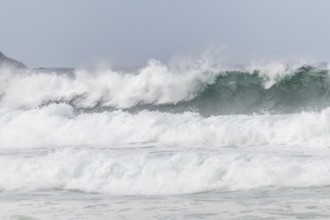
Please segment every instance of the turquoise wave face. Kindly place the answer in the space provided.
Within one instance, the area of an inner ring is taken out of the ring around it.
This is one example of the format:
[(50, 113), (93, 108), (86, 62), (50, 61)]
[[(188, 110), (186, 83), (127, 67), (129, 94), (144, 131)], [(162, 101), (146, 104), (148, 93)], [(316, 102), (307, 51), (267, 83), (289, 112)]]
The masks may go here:
[[(264, 86), (268, 80), (267, 75), (263, 76), (259, 71), (250, 72), (238, 71), (227, 71), (219, 75), (213, 84), (202, 87), (198, 95), (190, 101), (180, 102), (176, 104), (152, 106), (153, 105), (145, 106), (143, 108), (163, 110), (173, 112), (180, 112), (193, 110), (205, 115), (236, 114), (246, 114), (266, 112), (271, 113), (292, 113), (302, 111), (315, 110), (319, 110), (324, 108), (330, 106), (330, 80), (329, 71), (324, 69), (319, 69), (312, 66), (304, 66), (296, 70), (293, 74), (289, 74), (277, 79), (270, 87)], [(136, 107), (133, 109), (141, 109), (142, 107)]]

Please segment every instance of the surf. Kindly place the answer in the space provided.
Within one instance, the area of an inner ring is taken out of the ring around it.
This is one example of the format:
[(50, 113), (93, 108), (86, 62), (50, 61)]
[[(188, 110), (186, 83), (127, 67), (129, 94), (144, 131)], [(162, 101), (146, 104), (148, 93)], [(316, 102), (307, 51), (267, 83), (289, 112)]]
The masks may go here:
[(195, 111), (205, 116), (231, 114), (247, 114), (267, 112), (271, 114), (283, 114), (314, 110), (321, 110), (329, 106), (330, 88), (329, 70), (327, 66), (305, 65), (287, 65), (281, 64), (266, 66), (217, 67), (200, 62), (193, 65), (174, 67), (152, 59), (148, 65), (130, 72), (116, 71), (111, 69), (90, 71), (83, 69), (75, 69), (71, 71), (58, 73), (54, 70), (46, 71), (42, 69), (35, 70), (31, 69), (17, 70), (3, 70), (0, 79), (0, 106), (5, 108), (20, 109), (31, 109), (48, 105), (54, 103), (65, 103), (82, 112), (96, 112), (103, 111), (124, 110), (135, 112), (143, 110), (160, 111), (175, 113), (181, 113), (187, 111)]

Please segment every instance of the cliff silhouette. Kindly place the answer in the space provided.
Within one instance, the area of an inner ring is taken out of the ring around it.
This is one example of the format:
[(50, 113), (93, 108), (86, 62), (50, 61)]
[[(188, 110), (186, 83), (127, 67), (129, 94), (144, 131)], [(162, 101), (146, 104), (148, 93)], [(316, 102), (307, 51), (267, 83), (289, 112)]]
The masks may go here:
[(1, 52), (0, 53), (0, 66), (4, 66), (3, 65), (7, 66), (21, 69), (23, 68), (27, 68), (27, 66), (23, 63), (14, 59), (10, 58), (6, 56)]

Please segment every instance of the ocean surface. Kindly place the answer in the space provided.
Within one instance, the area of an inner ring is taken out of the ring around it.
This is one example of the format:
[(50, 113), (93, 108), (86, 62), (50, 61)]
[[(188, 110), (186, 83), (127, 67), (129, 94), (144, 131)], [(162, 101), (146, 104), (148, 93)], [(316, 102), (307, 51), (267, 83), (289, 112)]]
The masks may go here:
[(18, 70), (2, 67), (0, 71), (0, 219), (13, 220), (68, 219), (135, 219), (140, 220), (169, 219), (215, 219), (330, 219), (330, 73), (328, 64), (290, 64), (278, 63), (231, 66), (211, 65), (204, 60), (176, 65), (166, 65), (152, 59), (146, 66), (133, 68), (22, 69)]

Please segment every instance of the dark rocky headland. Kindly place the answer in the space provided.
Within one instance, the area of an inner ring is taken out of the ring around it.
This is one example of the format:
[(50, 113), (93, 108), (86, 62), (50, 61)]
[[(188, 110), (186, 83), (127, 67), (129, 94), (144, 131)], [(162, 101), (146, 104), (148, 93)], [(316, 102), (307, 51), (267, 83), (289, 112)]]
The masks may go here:
[(6, 56), (1, 52), (0, 53), (0, 66), (7, 66), (20, 69), (27, 68), (27, 66), (23, 63), (14, 59), (10, 58)]

